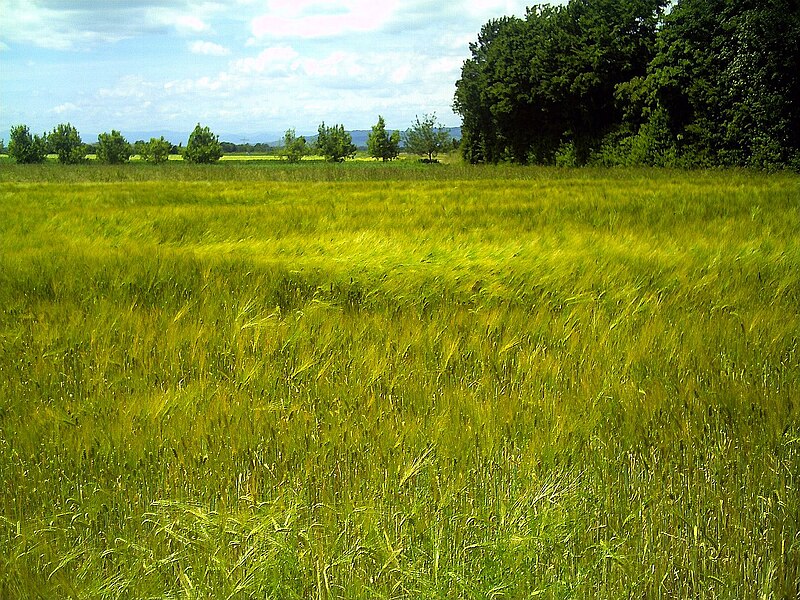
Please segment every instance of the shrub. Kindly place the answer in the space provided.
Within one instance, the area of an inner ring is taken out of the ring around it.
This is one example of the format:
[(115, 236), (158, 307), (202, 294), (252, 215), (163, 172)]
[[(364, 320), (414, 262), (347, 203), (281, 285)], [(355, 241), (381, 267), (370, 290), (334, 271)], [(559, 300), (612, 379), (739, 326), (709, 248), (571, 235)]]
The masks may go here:
[(212, 133), (208, 127), (202, 127), (198, 123), (189, 138), (183, 156), (186, 161), (194, 163), (209, 164), (217, 161), (221, 158), (223, 151), (218, 136)]
[(31, 135), (29, 128), (25, 125), (19, 125), (11, 128), (8, 150), (8, 155), (18, 163), (43, 163), (46, 157), (47, 151), (45, 136)]
[(147, 162), (155, 164), (160, 164), (166, 162), (172, 147), (171, 143), (162, 136), (159, 138), (151, 138), (149, 142), (146, 143), (142, 143), (140, 155)]
[(331, 127), (327, 127), (324, 122), (318, 127), (318, 135), (316, 143), (317, 152), (329, 162), (343, 162), (346, 158), (350, 158), (354, 157), (357, 149), (353, 144), (351, 135), (345, 130), (343, 125), (336, 125)]
[(435, 162), (436, 156), (441, 152), (445, 152), (451, 146), (450, 133), (439, 124), (437, 123), (435, 115), (424, 115), (422, 121), (417, 117), (415, 123), (404, 133), (404, 141), (405, 147), (409, 152), (423, 156), (427, 156), (426, 162), (431, 163)]
[(397, 158), (399, 154), (400, 134), (396, 131), (389, 135), (386, 130), (384, 118), (379, 116), (378, 123), (373, 127), (368, 139), (368, 149), (370, 156), (376, 159), (384, 161), (389, 161)]
[(60, 124), (47, 136), (47, 144), (52, 152), (56, 154), (60, 163), (65, 164), (76, 164), (84, 161), (86, 156), (86, 149), (76, 128), (69, 123), (64, 124)]
[(59, 162), (63, 164), (77, 164), (84, 161), (86, 156), (86, 149), (76, 128), (69, 123), (64, 124), (59, 124), (47, 137), (47, 144), (50, 151), (56, 154)]
[(133, 148), (121, 134), (118, 130), (112, 130), (111, 133), (101, 133), (98, 137), (98, 141), (96, 151), (97, 159), (101, 162), (109, 164), (119, 164), (127, 162), (133, 152)]
[(282, 155), (289, 162), (294, 163), (298, 162), (310, 152), (305, 137), (301, 136), (297, 137), (294, 129), (290, 129), (285, 132)]

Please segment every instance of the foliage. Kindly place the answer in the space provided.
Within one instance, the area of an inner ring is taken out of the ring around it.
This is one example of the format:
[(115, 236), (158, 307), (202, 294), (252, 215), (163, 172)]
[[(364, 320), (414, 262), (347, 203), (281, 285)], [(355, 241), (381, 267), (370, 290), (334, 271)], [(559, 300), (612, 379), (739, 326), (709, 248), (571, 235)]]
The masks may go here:
[(368, 138), (368, 151), (370, 156), (374, 158), (385, 162), (396, 159), (399, 155), (400, 135), (398, 131), (395, 131), (391, 134), (387, 134), (384, 118), (379, 116), (377, 124), (373, 126)]
[(85, 161), (87, 152), (86, 149), (76, 128), (69, 123), (57, 125), (54, 129), (47, 137), (47, 144), (50, 151), (56, 154), (59, 162), (63, 164), (77, 164)]
[(274, 149), (269, 144), (261, 142), (253, 143), (246, 142), (237, 144), (232, 142), (222, 141), (221, 144), (223, 151), (226, 154), (242, 153), (251, 154), (270, 154)]
[(99, 134), (96, 149), (97, 160), (104, 163), (113, 164), (121, 164), (127, 162), (133, 152), (133, 148), (122, 135), (118, 130), (112, 130), (110, 134), (106, 133)]
[(437, 122), (435, 115), (424, 115), (421, 121), (417, 116), (414, 123), (405, 133), (403, 139), (406, 150), (412, 153), (427, 157), (427, 162), (433, 162), (440, 152), (446, 152), (450, 146), (450, 133)]
[(463, 156), (471, 162), (495, 162), (509, 159), (516, 162), (563, 163), (567, 146), (575, 163), (699, 166), (727, 165), (772, 169), (794, 164), (800, 155), (800, 128), (796, 105), (800, 92), (800, 7), (789, 0), (731, 2), (727, 0), (678, 0), (664, 17), (664, 0), (573, 0), (565, 6), (542, 6), (529, 9), (525, 19), (507, 18), (490, 21), (482, 29), (457, 84), (454, 107), (463, 116)]
[(207, 164), (217, 162), (223, 154), (223, 151), (218, 136), (212, 133), (208, 126), (202, 127), (198, 123), (188, 139), (187, 145), (183, 152), (184, 160), (192, 163)]
[(648, 123), (672, 141), (677, 159), (689, 166), (734, 165), (761, 168), (774, 168), (788, 165), (800, 149), (800, 122), (797, 104), (800, 92), (800, 6), (788, 0), (730, 2), (726, 0), (679, 0), (668, 16), (659, 37), (659, 52), (650, 65), (648, 76), (643, 85), (648, 100), (644, 113), (663, 118), (658, 124), (651, 118)]
[(444, 166), (440, 169), (366, 163), (295, 169), (277, 162), (277, 170), (225, 164), (215, 168), (124, 168), (113, 170), (9, 166), (0, 170), (0, 306), (0, 597), (5, 598), (794, 598), (800, 578), (800, 365), (798, 295), (800, 288), (800, 177), (744, 173)]
[(295, 129), (290, 129), (285, 132), (282, 152), (288, 162), (295, 163), (301, 161), (303, 157), (309, 154), (310, 149), (304, 136), (296, 136)]
[(29, 128), (25, 125), (19, 125), (11, 127), (8, 151), (8, 155), (18, 163), (41, 163), (45, 161), (47, 153), (46, 136), (31, 135)]
[(149, 163), (158, 164), (166, 162), (168, 159), (172, 144), (162, 136), (159, 138), (152, 137), (147, 143), (142, 142), (139, 153), (142, 158)]
[(572, 143), (577, 163), (585, 163), (593, 144), (618, 125), (621, 116), (615, 100), (615, 86), (643, 74), (654, 52), (656, 29), (663, 0), (574, 0), (565, 6), (542, 6), (530, 8), (525, 19), (505, 18), (491, 21), (482, 28), (477, 41), (469, 46), (473, 57), (464, 64), (455, 97), (455, 108), (463, 116), (464, 156), (472, 162), (495, 162), (509, 158), (518, 162), (552, 162), (556, 151), (562, 143)]
[(319, 125), (317, 139), (315, 144), (317, 153), (325, 158), (328, 162), (343, 162), (345, 159), (354, 157), (357, 150), (356, 146), (352, 142), (352, 138), (350, 134), (346, 132), (343, 125), (335, 125), (329, 128), (324, 122)]

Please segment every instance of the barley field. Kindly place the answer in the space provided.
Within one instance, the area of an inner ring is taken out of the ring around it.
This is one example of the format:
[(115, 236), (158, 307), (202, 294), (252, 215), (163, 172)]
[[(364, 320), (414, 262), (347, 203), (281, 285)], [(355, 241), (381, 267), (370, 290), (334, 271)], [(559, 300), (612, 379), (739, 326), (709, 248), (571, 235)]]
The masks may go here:
[(250, 164), (239, 161), (207, 167), (168, 165), (0, 166), (0, 598), (548, 599), (575, 598), (797, 598), (800, 582), (800, 176), (729, 171), (590, 170), (397, 164)]

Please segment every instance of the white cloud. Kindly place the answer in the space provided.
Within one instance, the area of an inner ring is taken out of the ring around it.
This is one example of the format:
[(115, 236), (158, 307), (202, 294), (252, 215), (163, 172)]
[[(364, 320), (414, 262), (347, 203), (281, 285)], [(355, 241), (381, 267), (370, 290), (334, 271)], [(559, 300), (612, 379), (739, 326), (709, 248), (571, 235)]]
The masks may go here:
[(208, 18), (220, 12), (225, 7), (210, 2), (196, 3), (191, 0), (176, 0), (170, 3), (159, 0), (129, 0), (125, 2), (77, 2), (65, 0), (4, 0), (0, 12), (0, 39), (56, 50), (76, 50), (138, 37), (148, 33), (163, 33), (165, 29), (187, 34), (209, 31)]
[(153, 86), (148, 82), (139, 76), (125, 76), (120, 79), (114, 87), (102, 88), (98, 91), (98, 96), (102, 98), (139, 99), (145, 98), (150, 92)]
[(146, 13), (147, 20), (156, 25), (174, 27), (178, 32), (183, 34), (192, 33), (201, 33), (209, 30), (210, 26), (197, 16), (172, 9), (154, 8), (148, 10)]
[(70, 113), (76, 111), (79, 107), (73, 103), (67, 102), (52, 108), (51, 111), (53, 113), (59, 115), (66, 113)]
[(230, 54), (230, 50), (222, 45), (207, 41), (196, 41), (189, 44), (189, 50), (194, 54), (210, 56), (225, 56)]
[[(11, 120), (49, 129), (60, 118), (89, 129), (190, 129), (199, 121), (223, 132), (283, 131), (295, 126), (300, 134), (313, 133), (319, 122), (344, 123), (347, 128), (369, 128), (382, 113), (391, 129), (406, 129), (417, 115), (436, 112), (441, 122), (454, 126), (459, 120), (452, 112), (453, 91), (463, 60), (469, 57), (468, 45), (488, 19), (506, 14), (524, 14), (526, 1), (430, 0), (242, 0), (224, 3), (216, 0), (127, 0), (123, 2), (76, 2), (72, 0), (0, 0), (0, 43), (11, 46), (0, 64), (0, 104), (13, 108), (0, 115), (1, 127)], [(60, 56), (32, 51), (32, 46), (83, 51)]]
[(39, 6), (35, 3), (22, 0), (8, 0), (0, 11), (0, 36), (10, 41), (26, 44), (32, 44), (40, 47), (57, 50), (68, 50), (78, 45), (102, 42), (114, 42), (124, 38), (125, 34), (118, 30), (81, 25), (87, 14), (82, 10), (67, 11)]
[(291, 46), (277, 46), (265, 49), (255, 57), (249, 57), (237, 60), (232, 63), (232, 70), (240, 74), (261, 73), (275, 73), (284, 72), (291, 68), (293, 61), (300, 55)]
[(348, 33), (377, 31), (391, 18), (398, 4), (397, 0), (337, 0), (325, 2), (314, 0), (270, 0), (267, 4), (268, 12), (253, 19), (251, 25), (253, 35), (257, 38), (317, 38), (332, 37)]
[(303, 71), (307, 76), (319, 78), (337, 78), (345, 76), (351, 79), (357, 78), (365, 73), (364, 67), (360, 64), (358, 55), (351, 53), (340, 51), (336, 51), (329, 55), (319, 59), (307, 58), (299, 62), (302, 67)]
[(169, 81), (163, 84), (162, 88), (167, 95), (181, 95), (191, 93), (195, 87), (194, 82), (190, 79), (183, 79), (181, 80), (175, 80)]

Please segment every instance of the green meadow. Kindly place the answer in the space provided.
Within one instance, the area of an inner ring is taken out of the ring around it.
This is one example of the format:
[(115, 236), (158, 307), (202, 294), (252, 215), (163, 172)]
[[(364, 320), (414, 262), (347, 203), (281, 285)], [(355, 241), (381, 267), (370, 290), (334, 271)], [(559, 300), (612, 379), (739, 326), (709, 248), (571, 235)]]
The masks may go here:
[(548, 599), (573, 598), (796, 598), (800, 584), (800, 175), (728, 171), (610, 170), (361, 163), (339, 165), (236, 161), (212, 166), (0, 165), (0, 598)]

